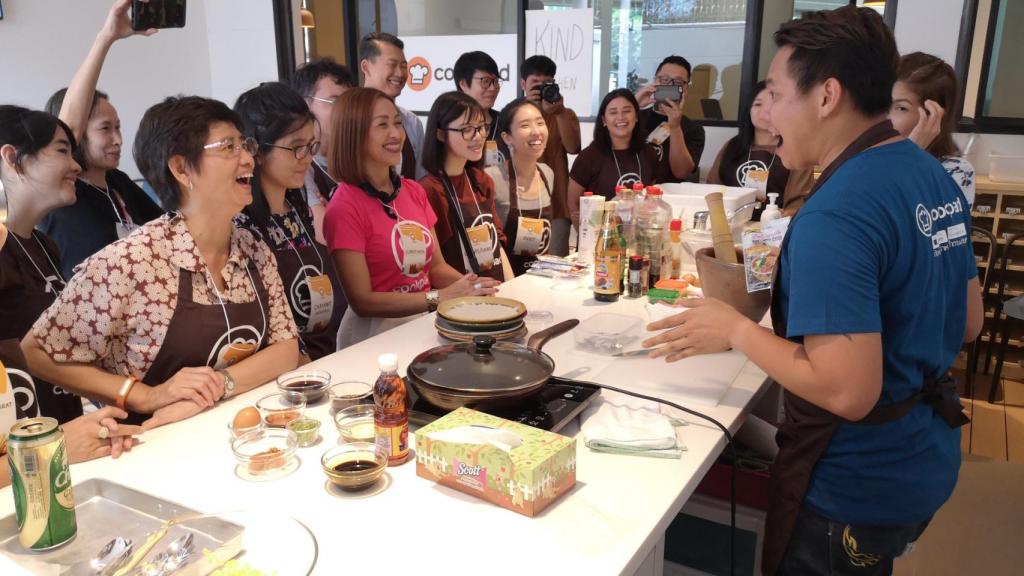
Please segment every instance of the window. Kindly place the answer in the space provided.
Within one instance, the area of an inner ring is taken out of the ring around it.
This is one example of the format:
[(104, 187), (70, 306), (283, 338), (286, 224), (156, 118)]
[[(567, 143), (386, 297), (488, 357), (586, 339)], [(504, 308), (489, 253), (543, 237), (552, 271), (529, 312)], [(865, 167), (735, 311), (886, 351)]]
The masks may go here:
[(963, 117), (973, 119), (973, 129), (988, 132), (1024, 133), (1024, 101), (1019, 97), (1024, 89), (1024, 70), (1019, 64), (1024, 55), (1024, 44), (1014, 38), (1024, 30), (1024, 3), (1007, 0), (969, 0), (966, 7), (960, 46), (957, 59), (957, 70), (964, 82)]

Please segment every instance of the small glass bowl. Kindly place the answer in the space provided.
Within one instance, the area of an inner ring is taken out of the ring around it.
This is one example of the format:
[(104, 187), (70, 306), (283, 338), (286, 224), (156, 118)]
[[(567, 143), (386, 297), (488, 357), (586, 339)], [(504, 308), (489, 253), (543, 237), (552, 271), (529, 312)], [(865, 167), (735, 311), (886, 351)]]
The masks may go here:
[(362, 404), (373, 404), (371, 384), (360, 381), (342, 381), (328, 387), (328, 394), (331, 400), (332, 407), (335, 411), (339, 411), (351, 406)]
[(232, 441), (247, 433), (250, 432), (264, 429), (264, 424), (262, 420), (254, 426), (236, 429), (233, 426), (233, 422), (228, 422), (227, 425)]
[(289, 391), (276, 393), (265, 396), (255, 403), (264, 423), (267, 427), (278, 428), (285, 428), (288, 423), (303, 416), (306, 404), (305, 398), (302, 393)]
[(285, 427), (296, 434), (299, 447), (307, 447), (314, 444), (319, 440), (320, 436), (319, 432), (321, 424), (319, 420), (306, 417), (290, 421)]
[(249, 476), (271, 476), (286, 470), (295, 453), (298, 442), (295, 433), (287, 430), (271, 428), (249, 431), (235, 439), (231, 445), (233, 454), (241, 469)]
[(335, 447), (325, 452), (321, 459), (322, 468), (330, 481), (343, 490), (350, 491), (355, 491), (367, 488), (376, 482), (384, 472), (387, 467), (388, 459), (386, 451), (381, 447), (373, 443), (363, 442), (354, 442)]
[(342, 441), (346, 443), (361, 442), (371, 443), (375, 442), (374, 404), (359, 404), (340, 410), (335, 416), (335, 424)]
[(277, 387), (282, 392), (298, 392), (304, 395), (307, 404), (312, 404), (321, 400), (325, 395), (331, 381), (331, 374), (322, 370), (309, 370), (302, 369), (282, 374), (277, 380)]

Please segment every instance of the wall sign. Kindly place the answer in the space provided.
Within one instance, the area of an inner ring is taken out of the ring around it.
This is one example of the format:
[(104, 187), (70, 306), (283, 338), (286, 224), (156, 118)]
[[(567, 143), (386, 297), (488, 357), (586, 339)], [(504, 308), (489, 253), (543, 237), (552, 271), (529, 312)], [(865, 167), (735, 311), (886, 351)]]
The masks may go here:
[(581, 116), (592, 116), (593, 56), (594, 51), (593, 36), (593, 9), (555, 10), (526, 10), (525, 57), (541, 54), (550, 57), (557, 65), (556, 81), (564, 98), (564, 104)]

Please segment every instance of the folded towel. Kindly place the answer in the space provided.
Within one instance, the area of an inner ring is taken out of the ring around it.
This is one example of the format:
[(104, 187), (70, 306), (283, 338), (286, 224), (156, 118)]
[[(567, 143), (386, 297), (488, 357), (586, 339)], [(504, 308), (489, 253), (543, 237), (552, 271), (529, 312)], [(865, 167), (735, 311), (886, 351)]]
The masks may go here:
[(661, 414), (657, 403), (631, 398), (616, 398), (612, 400), (604, 399), (584, 411), (581, 429), (586, 446), (595, 451), (622, 454), (629, 454), (661, 458), (679, 458), (686, 447), (677, 441), (675, 427), (686, 423)]

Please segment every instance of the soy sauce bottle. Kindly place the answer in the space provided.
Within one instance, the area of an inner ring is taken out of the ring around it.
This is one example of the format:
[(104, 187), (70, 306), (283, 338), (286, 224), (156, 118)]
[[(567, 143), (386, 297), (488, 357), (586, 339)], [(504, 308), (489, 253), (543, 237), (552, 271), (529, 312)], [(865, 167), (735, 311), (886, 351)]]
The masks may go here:
[(405, 381), (397, 374), (398, 356), (390, 353), (378, 356), (378, 363), (380, 374), (373, 387), (375, 436), (377, 444), (385, 449), (388, 455), (388, 466), (396, 466), (404, 463), (409, 458), (407, 391)]

